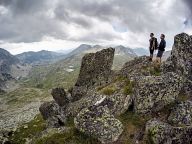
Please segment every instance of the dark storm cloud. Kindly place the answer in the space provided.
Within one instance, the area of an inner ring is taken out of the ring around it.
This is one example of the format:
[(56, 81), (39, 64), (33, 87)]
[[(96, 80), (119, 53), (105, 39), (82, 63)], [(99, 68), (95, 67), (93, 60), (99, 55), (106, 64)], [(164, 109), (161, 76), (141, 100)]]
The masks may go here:
[(9, 5), (12, 1), (13, 0), (0, 0), (0, 5), (4, 5), (5, 6)]
[[(102, 23), (100, 24), (107, 23), (113, 26), (113, 22), (118, 23), (117, 26), (122, 27), (122, 26), (130, 32), (139, 34), (143, 33), (147, 33), (151, 31), (155, 32), (167, 30), (172, 31), (178, 29), (177, 25), (177, 16), (180, 17), (180, 13), (178, 9), (179, 4), (175, 4), (181, 0), (175, 0), (172, 5), (166, 12), (157, 10), (159, 6), (160, 7), (169, 0), (100, 0), (0, 0), (0, 5), (7, 10), (2, 14), (0, 10), (0, 23), (1, 27), (0, 36), (0, 40), (11, 42), (28, 42), (41, 41), (44, 36), (51, 36), (55, 38), (63, 39), (68, 40), (72, 39), (79, 40), (89, 40), (94, 39), (95, 41), (104, 40), (113, 40), (119, 37), (115, 34), (105, 30), (105, 28), (101, 29), (103, 31), (95, 32), (97, 26), (95, 21)], [(71, 38), (70, 31), (69, 27), (74, 25), (80, 29), (84, 29), (88, 31), (88, 33), (82, 35), (82, 37), (77, 37)], [(191, 7), (191, 0), (184, 0)], [(176, 16), (173, 19), (172, 15)], [(168, 20), (172, 18), (171, 22)], [(166, 18), (168, 21), (164, 22)]]
[(30, 42), (41, 41), (44, 36), (52, 36), (56, 38), (65, 38), (66, 34), (60, 30), (61, 25), (58, 21), (54, 19), (49, 17), (47, 14), (48, 10), (51, 9), (51, 5), (49, 5), (48, 0), (0, 0), (0, 7), (1, 5), (6, 8), (8, 12), (4, 14), (0, 15), (0, 25), (1, 23), (0, 40), (1, 40), (9, 42)]
[(38, 12), (39, 10), (43, 10), (43, 9), (46, 5), (46, 0), (0, 0), (0, 5), (4, 5), (4, 6), (8, 7), (8, 10), (9, 8), (11, 12), (16, 15), (19, 14), (26, 14), (30, 12), (30, 13), (34, 12)]
[[(161, 16), (162, 11), (157, 11), (157, 9), (154, 5), (154, 4), (158, 4), (158, 8), (159, 7), (164, 4), (164, 3), (158, 0), (105, 0), (103, 1), (99, 0), (95, 1), (91, 0), (83, 0), (79, 1), (75, 0), (66, 1), (64, 0), (65, 1), (60, 1), (60, 3), (58, 7), (57, 8), (57, 12), (55, 13), (57, 17), (61, 17), (60, 13), (61, 14), (63, 14), (63, 17), (66, 18), (66, 14), (65, 16), (66, 11), (69, 11), (69, 13), (77, 13), (85, 15), (92, 18), (96, 18), (100, 20), (101, 21), (105, 21), (111, 23), (114, 21), (118, 21), (124, 25), (130, 30), (128, 31), (137, 32), (144, 32), (149, 31), (149, 29), (152, 31), (161, 31), (165, 29), (171, 29), (175, 27), (171, 26), (175, 24), (173, 23), (164, 23), (163, 27), (162, 25), (161, 27), (162, 22), (166, 19), (165, 17)], [(173, 7), (175, 13), (177, 16), (177, 9)], [(173, 6), (174, 4), (176, 2), (173, 2)], [(165, 3), (165, 0), (161, 0), (164, 1)]]
[(184, 0), (184, 1), (188, 7), (190, 11), (190, 16), (192, 20), (192, 0)]

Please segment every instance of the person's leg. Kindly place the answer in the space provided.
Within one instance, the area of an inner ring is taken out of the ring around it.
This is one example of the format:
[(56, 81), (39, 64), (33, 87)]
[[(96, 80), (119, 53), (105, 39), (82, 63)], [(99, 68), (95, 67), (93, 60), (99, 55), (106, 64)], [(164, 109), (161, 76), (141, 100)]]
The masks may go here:
[(161, 59), (160, 61), (161, 50), (160, 52), (159, 49), (156, 57), (158, 63), (160, 63)]
[(163, 51), (158, 51), (157, 58), (158, 56), (159, 62), (160, 64), (162, 61)]
[(152, 61), (153, 57), (154, 50), (150, 49), (150, 59), (148, 60)]

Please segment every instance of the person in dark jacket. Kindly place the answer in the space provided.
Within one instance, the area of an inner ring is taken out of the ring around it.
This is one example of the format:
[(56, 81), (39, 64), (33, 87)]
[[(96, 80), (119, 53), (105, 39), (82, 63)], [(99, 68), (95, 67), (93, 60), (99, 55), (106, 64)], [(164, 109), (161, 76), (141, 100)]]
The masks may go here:
[(161, 59), (165, 50), (166, 46), (165, 35), (163, 34), (162, 33), (160, 37), (161, 41), (158, 47), (157, 60), (157, 61), (161, 63)]
[(155, 38), (153, 33), (151, 33), (150, 36), (151, 37), (149, 41), (149, 46), (150, 56), (149, 60), (152, 61), (154, 52), (157, 48), (158, 46), (157, 38)]

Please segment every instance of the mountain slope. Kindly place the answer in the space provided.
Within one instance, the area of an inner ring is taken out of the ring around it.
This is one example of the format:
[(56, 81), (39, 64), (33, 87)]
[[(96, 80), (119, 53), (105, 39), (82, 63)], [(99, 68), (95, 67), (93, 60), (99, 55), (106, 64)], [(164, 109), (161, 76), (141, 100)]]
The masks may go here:
[(7, 51), (1, 48), (0, 49), (0, 89), (7, 90), (14, 88), (16, 86), (15, 81), (20, 78), (23, 77), (25, 77), (28, 73), (30, 69), (30, 66), (23, 64), (22, 65), (18, 58), (12, 55)]
[[(87, 53), (93, 53), (100, 50), (104, 49), (105, 47), (98, 45), (93, 46), (89, 45), (82, 45), (68, 54), (68, 56), (64, 59), (59, 61), (53, 64), (48, 65), (39, 67), (39, 66), (33, 68), (32, 72), (30, 72), (30, 74), (29, 78), (25, 81), (26, 85), (34, 86), (37, 87), (41, 87), (49, 89), (53, 87), (61, 87), (70, 88), (74, 83), (78, 75), (81, 63), (81, 60), (83, 56)], [(124, 47), (125, 46), (119, 46), (115, 47), (116, 50), (114, 58), (113, 67), (116, 70), (122, 68), (125, 62), (126, 62), (133, 59), (137, 56), (132, 49)]]
[(16, 55), (16, 56), (21, 62), (29, 64), (40, 64), (49, 63), (53, 62), (62, 58), (64, 58), (64, 54), (62, 54), (54, 52), (43, 50), (42, 51), (36, 52), (31, 52), (33, 51), (27, 52), (25, 52), (21, 54)]
[(136, 48), (132, 50), (138, 55), (136, 56), (144, 56), (144, 55), (148, 56), (149, 55), (149, 51), (147, 49), (143, 48)]
[(0, 73), (6, 73), (10, 71), (10, 66), (15, 64), (19, 63), (19, 59), (18, 59), (14, 56), (12, 55), (7, 51), (1, 48), (0, 49)]

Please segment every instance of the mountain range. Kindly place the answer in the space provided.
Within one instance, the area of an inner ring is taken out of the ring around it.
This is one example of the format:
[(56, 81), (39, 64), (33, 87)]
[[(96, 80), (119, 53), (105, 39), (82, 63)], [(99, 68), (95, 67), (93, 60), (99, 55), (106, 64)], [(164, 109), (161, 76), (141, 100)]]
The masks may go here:
[(35, 52), (31, 52), (33, 51), (27, 52), (26, 52), (16, 55), (17, 58), (23, 63), (32, 64), (34, 65), (38, 65), (39, 63), (39, 65), (52, 62), (65, 58), (65, 55), (64, 54), (50, 51), (42, 50), (43, 51)]
[[(78, 75), (82, 57), (87, 53), (94, 53), (108, 47), (106, 47), (99, 45), (91, 45), (83, 44), (75, 49), (65, 54), (57, 52), (43, 50), (38, 52), (31, 52), (33, 51), (26, 52), (16, 55), (12, 55), (7, 51), (3, 49), (0, 49), (0, 88), (7, 89), (11, 89), (15, 85), (12, 86), (8, 83), (24, 77), (26, 79), (27, 83), (33, 86), (44, 84), (46, 88), (54, 87), (59, 85), (68, 87), (72, 85)], [(121, 69), (125, 62), (132, 60), (138, 56), (147, 55), (148, 51), (143, 48), (132, 49), (121, 45), (113, 47), (115, 48), (115, 55), (113, 65), (113, 69), (116, 70)]]
[(15, 56), (12, 55), (7, 51), (1, 48), (0, 49), (0, 87), (1, 91), (3, 90), (12, 89), (12, 87), (15, 87), (15, 80), (20, 79), (22, 77), (23, 77), (27, 76), (29, 71), (31, 67), (29, 65), (21, 63), (19, 59)]

